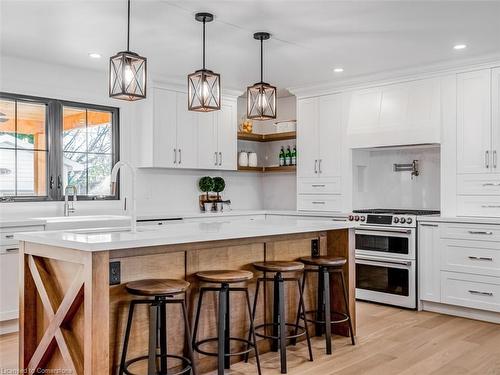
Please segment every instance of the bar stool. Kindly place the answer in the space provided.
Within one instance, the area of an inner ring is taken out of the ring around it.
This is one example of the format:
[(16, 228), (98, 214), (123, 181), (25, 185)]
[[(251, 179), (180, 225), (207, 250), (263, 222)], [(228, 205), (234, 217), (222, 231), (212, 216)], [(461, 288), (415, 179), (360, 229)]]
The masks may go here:
[[(296, 339), (304, 335), (306, 336), (307, 343), (310, 361), (313, 361), (313, 357), (311, 344), (307, 326), (307, 320), (303, 318), (304, 326), (299, 325), (300, 318), (305, 312), (303, 293), (300, 282), (300, 277), (283, 277), (283, 273), (299, 272), (302, 273), (304, 269), (304, 264), (298, 262), (288, 261), (267, 261), (252, 263), (255, 269), (264, 273), (263, 277), (257, 278), (257, 284), (252, 313), (252, 319), (255, 319), (260, 283), (273, 282), (273, 323), (266, 322), (255, 327), (257, 337), (272, 339), (271, 350), (277, 352), (279, 347), (281, 373), (287, 373), (286, 340), (290, 339)], [(297, 315), (298, 318), (296, 324), (286, 323), (285, 309), (284, 282), (296, 282), (298, 287), (299, 295), (299, 307)], [(263, 334), (258, 332), (258, 329), (272, 327), (272, 335)], [(295, 330), (293, 334), (287, 334), (286, 327), (293, 327)], [(267, 277), (267, 273), (274, 273), (273, 278)]]
[[(332, 354), (331, 331), (331, 325), (348, 321), (352, 345), (355, 345), (355, 338), (349, 310), (348, 296), (344, 277), (343, 268), (347, 261), (346, 258), (325, 256), (317, 257), (303, 257), (299, 260), (306, 265), (314, 268), (304, 268), (304, 275), (301, 288), (302, 292), (304, 291), (308, 273), (318, 273), (317, 298), (317, 306), (316, 310), (306, 311), (301, 317), (306, 319), (308, 322), (315, 323), (315, 330), (316, 336), (321, 336), (325, 331), (326, 349), (326, 354)], [(342, 290), (346, 313), (331, 311), (330, 288), (330, 274), (337, 275), (340, 279), (342, 286)], [(308, 319), (306, 315), (315, 314), (315, 319)], [(337, 320), (332, 320), (332, 315), (341, 317)]]
[[(224, 374), (224, 369), (230, 369), (230, 360), (232, 356), (248, 355), (254, 349), (258, 374), (261, 375), (261, 370), (256, 338), (251, 309), (250, 300), (247, 287), (229, 287), (230, 284), (243, 282), (251, 280), (254, 276), (252, 272), (241, 270), (218, 270), (216, 271), (203, 271), (196, 273), (197, 280), (208, 283), (221, 284), (217, 287), (201, 287), (197, 307), (192, 340), (192, 346), (195, 351), (204, 355), (210, 356), (214, 356), (218, 358), (218, 375)], [(247, 308), (249, 315), (249, 340), (230, 336), (230, 294), (235, 292), (244, 292), (246, 299)], [(197, 341), (197, 335), (202, 305), (203, 297), (206, 292), (218, 292), (219, 296), (218, 301), (218, 306), (217, 327), (218, 333), (217, 337), (208, 338)], [(231, 352), (230, 346), (231, 342), (239, 342), (247, 345), (247, 349), (239, 352)], [(217, 352), (209, 352), (201, 348), (202, 345), (211, 342), (218, 342)]]
[[(168, 279), (148, 279), (129, 282), (125, 286), (127, 292), (133, 295), (147, 297), (151, 297), (147, 299), (137, 299), (130, 302), (129, 312), (121, 358), (119, 374), (135, 375), (128, 370), (129, 366), (139, 361), (148, 360), (148, 375), (157, 374), (167, 375), (167, 359), (172, 359), (179, 360), (183, 366), (181, 370), (175, 373), (169, 373), (168, 375), (176, 375), (187, 374), (191, 372), (196, 375), (196, 371), (193, 358), (193, 353), (191, 347), (191, 336), (186, 306), (185, 302), (185, 298), (173, 298), (183, 293), (187, 290), (190, 284), (184, 280)], [(127, 360), (126, 359), (135, 306), (141, 304), (145, 304), (149, 305), (149, 326), (148, 355), (146, 355)], [(169, 304), (176, 304), (181, 305), (183, 318), (186, 332), (185, 337), (188, 353), (188, 357), (168, 354), (167, 349), (167, 311), (166, 306)], [(157, 358), (160, 363), (159, 370), (157, 367)]]

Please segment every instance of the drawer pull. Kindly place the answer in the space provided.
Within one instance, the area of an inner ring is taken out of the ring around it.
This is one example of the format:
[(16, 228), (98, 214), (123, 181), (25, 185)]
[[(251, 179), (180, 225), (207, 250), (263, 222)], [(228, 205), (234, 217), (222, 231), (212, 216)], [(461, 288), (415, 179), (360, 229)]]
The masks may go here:
[(484, 292), (473, 290), (469, 290), (469, 293), (475, 295), (494, 296), (492, 292)]
[(487, 235), (491, 235), (494, 233), (491, 231), (475, 231), (469, 230), (468, 233), (471, 234), (476, 234)]
[(13, 239), (14, 237), (14, 235), (13, 234), (12, 234), (5, 235), (5, 238), (8, 239)]
[(324, 187), (327, 185), (323, 184), (312, 184), (312, 187)]
[(313, 201), (312, 204), (325, 204), (325, 202), (323, 201)]
[(472, 256), (468, 256), (469, 259), (474, 260), (489, 261), (493, 261), (493, 258), (489, 257), (482, 257)]
[(419, 226), (432, 227), (438, 227), (438, 224), (431, 224), (423, 223), (418, 225), (421, 225)]
[(17, 247), (15, 248), (6, 248), (5, 251), (8, 252), (14, 252), (19, 250), (19, 248)]
[(483, 205), (480, 207), (485, 208), (500, 208), (500, 205)]
[(483, 183), (482, 185), (483, 187), (490, 186), (500, 186), (500, 183)]

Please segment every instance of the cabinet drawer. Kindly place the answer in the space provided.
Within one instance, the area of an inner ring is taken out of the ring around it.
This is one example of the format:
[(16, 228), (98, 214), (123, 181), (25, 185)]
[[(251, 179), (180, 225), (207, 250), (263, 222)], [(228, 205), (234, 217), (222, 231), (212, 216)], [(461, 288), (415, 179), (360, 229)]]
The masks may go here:
[(458, 194), (471, 195), (500, 195), (500, 175), (492, 174), (471, 174), (469, 175), (459, 175), (457, 178), (457, 190)]
[(341, 211), (341, 195), (299, 195), (297, 201), (297, 209), (305, 211)]
[(18, 318), (19, 292), (18, 283), (19, 255), (16, 253), (0, 253), (0, 285), (2, 286), (2, 290), (0, 294), (0, 321), (9, 320)]
[(500, 312), (500, 279), (495, 277), (482, 276), (448, 272), (441, 272), (441, 284), (442, 296), (441, 301), (445, 303), (478, 309)]
[(341, 181), (340, 177), (339, 177), (325, 179), (321, 178), (306, 179), (300, 178), (298, 180), (298, 194), (340, 194), (341, 190)]
[(20, 232), (42, 231), (44, 230), (44, 226), (28, 226), (24, 227), (18, 227), (0, 228), (0, 245), (9, 245), (16, 244), (19, 242), (18, 241), (14, 239), (14, 234)]
[(440, 238), (466, 240), (500, 242), (500, 225), (494, 225), (450, 223), (440, 225)]
[(441, 270), (491, 276), (500, 277), (500, 250), (497, 242), (487, 242), (451, 240), (443, 240), (441, 248)]
[(471, 216), (494, 217), (500, 217), (500, 196), (472, 196), (458, 195), (457, 198), (457, 214), (460, 216)]

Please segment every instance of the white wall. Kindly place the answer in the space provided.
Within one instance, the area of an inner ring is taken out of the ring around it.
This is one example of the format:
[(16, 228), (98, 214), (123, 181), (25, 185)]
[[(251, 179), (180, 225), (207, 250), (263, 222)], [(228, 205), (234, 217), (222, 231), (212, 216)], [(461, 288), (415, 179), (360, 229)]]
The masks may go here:
[[(353, 151), (353, 208), (396, 208), (440, 210), (440, 147), (431, 148), (393, 149), (387, 150)], [(420, 176), (411, 178), (411, 172), (393, 172), (393, 164), (398, 163), (402, 164), (411, 163), (414, 159), (419, 161)]]
[[(135, 163), (135, 155), (131, 128), (140, 125), (132, 119), (136, 118), (135, 104), (108, 98), (107, 71), (99, 72), (91, 70), (84, 70), (10, 57), (0, 56), (0, 91), (113, 106), (120, 108), (120, 159)], [(206, 175), (214, 176), (219, 173), (212, 171), (178, 171), (162, 169), (150, 169), (138, 171), (138, 213), (151, 212), (166, 212), (182, 210), (197, 210), (197, 178)], [(233, 209), (261, 209), (267, 207), (263, 192), (263, 178), (261, 174), (230, 172), (224, 172), (219, 174), (226, 179), (227, 189), (223, 197), (231, 199)], [(62, 202), (24, 203), (16, 203), (0, 204), (0, 217), (14, 216), (29, 217), (51, 215), (62, 215), (63, 207)], [(77, 214), (94, 213), (122, 213), (123, 199), (129, 191), (130, 180), (125, 172), (122, 176), (122, 201), (77, 202)], [(293, 210), (296, 201), (288, 199), (279, 205)], [(273, 194), (267, 190), (267, 194)]]

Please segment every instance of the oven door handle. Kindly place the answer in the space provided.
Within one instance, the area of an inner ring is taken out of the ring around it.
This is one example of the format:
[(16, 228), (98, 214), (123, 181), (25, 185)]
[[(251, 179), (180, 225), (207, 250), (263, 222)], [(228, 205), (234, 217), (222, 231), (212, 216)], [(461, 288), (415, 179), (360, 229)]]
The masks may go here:
[(354, 229), (356, 230), (354, 231), (361, 231), (382, 232), (380, 233), (387, 232), (397, 233), (406, 234), (410, 234), (413, 232), (409, 229), (405, 230), (406, 229), (401, 229), (383, 228), (383, 229), (378, 227), (376, 228), (372, 228), (374, 227), (368, 228), (359, 227)]
[(407, 266), (411, 266), (413, 262), (409, 261), (402, 261), (392, 260), (378, 259), (374, 259), (370, 257), (366, 257), (360, 256), (356, 255), (358, 256), (355, 256), (355, 260), (360, 260), (383, 264), (391, 264)]

